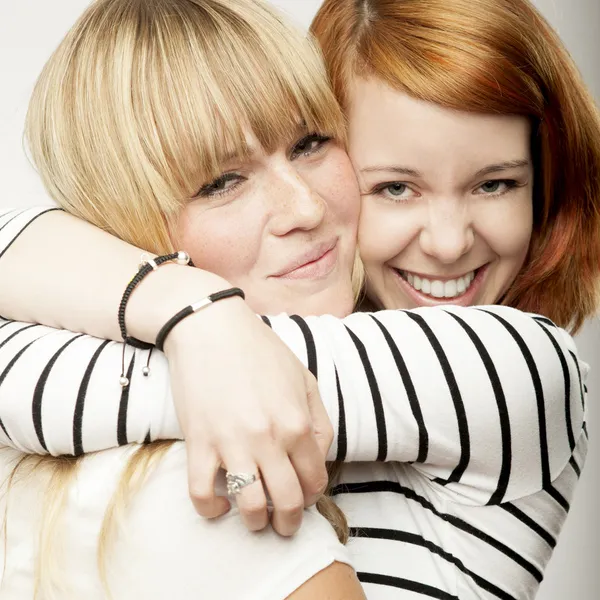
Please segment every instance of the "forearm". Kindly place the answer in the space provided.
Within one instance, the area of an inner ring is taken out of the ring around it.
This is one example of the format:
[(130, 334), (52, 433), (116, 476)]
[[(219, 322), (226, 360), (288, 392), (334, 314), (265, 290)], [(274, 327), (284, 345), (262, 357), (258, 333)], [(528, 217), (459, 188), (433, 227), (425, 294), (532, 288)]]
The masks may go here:
[[(519, 496), (526, 487), (543, 485), (540, 461), (545, 461), (551, 476), (566, 461), (583, 424), (582, 390), (571, 338), (560, 330), (539, 323), (534, 317), (502, 307), (483, 309), (388, 311), (378, 315), (356, 314), (343, 321), (328, 316), (304, 319), (281, 316), (268, 320), (276, 333), (318, 377), (320, 392), (337, 434), (329, 458), (348, 461), (385, 460), (412, 462), (432, 478), (437, 478), (480, 501)], [(93, 354), (91, 348), (79, 368), (73, 368), (66, 352), (52, 368), (62, 368), (63, 375), (48, 379), (45, 394), (60, 382), (61, 400), (67, 406), (91, 402), (86, 397), (102, 388), (103, 403), (92, 410), (95, 416), (89, 438), (82, 438), (84, 451), (100, 449), (98, 443), (118, 440), (117, 430), (127, 434), (126, 441), (137, 441), (149, 430), (152, 438), (171, 438), (180, 434), (172, 403), (167, 365), (162, 354), (154, 352), (151, 378), (143, 378), (140, 374), (147, 353), (139, 353), (134, 366), (128, 353), (126, 365), (133, 370), (127, 405), (117, 384), (121, 346), (113, 343), (93, 368), (93, 376), (82, 397), (82, 384)], [(2, 402), (0, 415), (9, 433), (32, 429), (21, 421), (31, 421), (31, 402), (25, 411), (18, 408), (40, 388), (36, 381), (22, 375), (23, 386), (11, 393), (22, 392), (19, 404)], [(27, 331), (0, 348), (0, 367), (28, 343)], [(28, 360), (45, 364), (52, 352), (33, 345), (26, 350)], [(64, 416), (68, 423), (58, 428), (69, 433), (75, 409), (54, 412)], [(547, 448), (541, 453), (539, 422), (547, 422)], [(54, 449), (73, 447), (72, 435), (64, 433), (64, 441), (55, 440)], [(5, 384), (0, 382), (0, 397), (7, 398)], [(4, 326), (0, 335), (5, 341), (11, 330)]]
[[(121, 297), (127, 285), (137, 270), (143, 251), (103, 231), (61, 211), (52, 211), (37, 218), (28, 226), (16, 229), (12, 221), (14, 236), (8, 235), (9, 224), (4, 238), (0, 238), (0, 279), (2, 286), (0, 297), (0, 314), (7, 318), (90, 334), (100, 338), (115, 340), (121, 339), (117, 318), (117, 311)], [(186, 305), (228, 285), (223, 279), (201, 270), (169, 263), (148, 276), (133, 293), (127, 307), (126, 322), (129, 334), (144, 341), (153, 342), (159, 329), (175, 313)], [(6, 215), (5, 222), (12, 216)]]
[(124, 390), (119, 384), (122, 354), (122, 344), (43, 326), (0, 320), (0, 443), (28, 453), (63, 455), (76, 455), (102, 450), (129, 443), (157, 439), (181, 439), (182, 435), (176, 415), (170, 388), (168, 366), (165, 355), (153, 352), (150, 377), (144, 377), (141, 369), (146, 363), (148, 352), (127, 348), (125, 355), (126, 370), (131, 384)]
[(477, 308), (420, 309), (413, 311), (385, 311), (374, 315), (355, 314), (341, 322), (330, 317), (306, 319), (311, 338), (289, 319), (278, 318), (270, 320), (275, 330), (303, 357), (316, 356), (313, 367), (318, 373), (320, 390), (338, 432), (337, 458), (345, 460), (391, 460), (410, 463), (460, 498), (477, 503), (500, 502), (538, 491), (566, 465), (584, 424), (583, 393), (575, 347), (569, 335), (540, 318), (498, 306)]
[[(342, 321), (327, 316), (302, 320), (283, 316), (272, 319), (273, 329), (318, 378), (321, 395), (338, 433), (331, 457), (340, 460), (378, 460), (415, 461), (429, 476), (447, 484), (463, 483), (466, 489), (487, 486), (479, 497), (514, 497), (543, 471), (530, 471), (531, 457), (537, 452), (549, 469), (559, 468), (582, 427), (583, 415), (577, 360), (559, 335), (552, 344), (553, 330), (537, 323), (534, 318), (504, 307), (462, 309), (454, 307), (446, 310), (386, 311), (377, 315), (355, 314)], [(137, 267), (141, 251), (62, 213), (50, 213), (39, 218), (5, 251), (0, 263), (0, 279), (3, 283), (0, 312), (6, 316), (88, 332), (109, 339), (119, 339), (116, 312), (120, 296)], [(220, 279), (196, 269), (168, 265), (149, 275), (132, 297), (126, 316), (130, 335), (152, 342), (159, 327), (181, 307), (227, 284)], [(1, 347), (0, 399), (7, 398), (4, 386), (17, 381), (18, 366), (38, 353), (38, 343), (28, 346), (26, 331)], [(118, 382), (120, 367), (114, 358), (112, 367), (93, 367), (108, 382), (106, 411), (93, 424), (97, 430), (104, 428), (114, 439), (118, 420), (126, 409)], [(135, 437), (126, 440), (137, 440), (139, 431), (151, 430), (154, 437), (171, 437), (178, 427), (164, 421), (153, 427), (146, 416), (127, 416)], [(211, 307), (211, 319), (198, 330), (208, 346), (228, 325), (221, 306)], [(78, 375), (66, 368), (59, 395), (75, 405), (80, 396), (86, 370)], [(53, 370), (67, 364), (72, 350), (81, 344), (76, 340), (67, 351), (54, 340), (56, 357), (42, 354), (38, 364), (50, 365), (47, 382)], [(40, 402), (40, 386), (23, 372), (22, 396), (10, 402)], [(3, 405), (14, 412), (0, 414), (8, 433), (22, 430), (18, 422), (22, 415), (9, 401)], [(160, 393), (158, 402), (172, 403), (166, 372), (163, 382), (154, 376), (145, 381)], [(139, 358), (134, 366), (126, 355), (134, 380), (127, 390), (130, 403), (146, 389), (134, 381), (142, 366)], [(549, 433), (554, 435), (540, 455), (540, 440)], [(552, 424), (546, 431), (537, 431), (541, 421)], [(121, 347), (111, 353), (120, 357)]]

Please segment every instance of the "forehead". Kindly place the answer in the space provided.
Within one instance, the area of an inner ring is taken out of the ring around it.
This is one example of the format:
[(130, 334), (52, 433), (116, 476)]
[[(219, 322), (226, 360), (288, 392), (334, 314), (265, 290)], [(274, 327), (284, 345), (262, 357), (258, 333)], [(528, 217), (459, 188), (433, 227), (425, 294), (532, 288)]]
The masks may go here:
[(366, 165), (385, 164), (391, 161), (421, 168), (425, 165), (436, 166), (452, 163), (468, 168), (479, 168), (484, 164), (530, 158), (530, 124), (528, 118), (522, 116), (485, 114), (454, 110), (421, 100), (398, 91), (375, 79), (356, 79), (351, 88), (349, 101), (349, 141), (351, 155), (358, 168)]

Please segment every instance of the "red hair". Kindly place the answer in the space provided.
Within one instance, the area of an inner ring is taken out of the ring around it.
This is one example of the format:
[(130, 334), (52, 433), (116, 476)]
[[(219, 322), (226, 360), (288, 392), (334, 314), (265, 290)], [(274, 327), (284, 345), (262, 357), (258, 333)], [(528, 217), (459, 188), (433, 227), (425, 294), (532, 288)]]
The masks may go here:
[(573, 62), (556, 33), (528, 0), (325, 0), (312, 25), (312, 31), (321, 46), (335, 93), (343, 107), (348, 108), (348, 84), (356, 77), (377, 77), (393, 88), (419, 99), (456, 110), (528, 116), (533, 124), (532, 148), (535, 164), (534, 227), (528, 255), (523, 268), (501, 302), (522, 310), (544, 314), (560, 325), (577, 330), (597, 310), (600, 273), (600, 115)]

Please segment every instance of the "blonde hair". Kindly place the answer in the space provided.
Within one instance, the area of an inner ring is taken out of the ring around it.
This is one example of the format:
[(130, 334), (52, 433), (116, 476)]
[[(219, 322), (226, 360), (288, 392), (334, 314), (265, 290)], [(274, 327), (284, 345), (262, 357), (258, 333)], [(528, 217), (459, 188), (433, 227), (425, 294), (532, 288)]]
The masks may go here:
[[(171, 235), (181, 208), (200, 186), (220, 174), (220, 167), (230, 154), (247, 155), (246, 138), (250, 131), (267, 151), (280, 146), (299, 125), (333, 136), (341, 144), (345, 144), (345, 120), (329, 87), (325, 71), (317, 48), (260, 0), (98, 0), (85, 11), (46, 64), (34, 90), (27, 117), (26, 134), (31, 156), (49, 193), (64, 209), (128, 242), (158, 254), (172, 251)], [(134, 489), (139, 489), (151, 467), (171, 445), (164, 442), (142, 446), (132, 455), (105, 516), (98, 550), (99, 570), (106, 586), (105, 561), (119, 515)], [(54, 469), (45, 506), (53, 515), (43, 530), (40, 544), (38, 573), (45, 599), (52, 597), (52, 566), (45, 564), (52, 538), (46, 527), (56, 528), (56, 507), (65, 503), (64, 490), (74, 477), (78, 462), (62, 463)], [(347, 537), (347, 525), (343, 514), (329, 497), (320, 499), (319, 507), (344, 542)]]
[(98, 0), (84, 13), (45, 66), (34, 90), (27, 118), (26, 133), (30, 153), (50, 194), (63, 208), (127, 241), (157, 253), (171, 250), (170, 229), (184, 203), (204, 184), (220, 174), (220, 168), (230, 154), (245, 156), (247, 135), (250, 130), (267, 151), (276, 148), (302, 123), (310, 130), (328, 133), (345, 142), (344, 118), (331, 92), (318, 50), (263, 2), (256, 0)]

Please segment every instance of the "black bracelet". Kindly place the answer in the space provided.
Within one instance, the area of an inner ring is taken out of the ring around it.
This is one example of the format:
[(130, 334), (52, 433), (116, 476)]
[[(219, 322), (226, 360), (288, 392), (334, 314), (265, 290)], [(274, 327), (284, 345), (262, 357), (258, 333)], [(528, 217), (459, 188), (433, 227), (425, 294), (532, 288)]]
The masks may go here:
[(125, 388), (129, 385), (129, 380), (125, 373), (125, 350), (127, 345), (141, 349), (149, 349), (148, 363), (142, 371), (146, 377), (149, 373), (149, 363), (153, 345), (142, 341), (127, 334), (125, 319), (125, 313), (127, 304), (134, 290), (148, 274), (155, 270), (161, 265), (170, 261), (175, 261), (181, 265), (192, 265), (189, 255), (185, 252), (180, 251), (154, 258), (154, 259), (142, 257), (142, 261), (136, 274), (128, 284), (122, 296), (118, 311), (118, 321), (119, 327), (123, 340), (122, 363), (122, 369), (119, 381), (120, 385)]
[(223, 299), (238, 296), (245, 300), (245, 295), (242, 289), (236, 287), (227, 289), (219, 292), (214, 293), (195, 303), (184, 308), (175, 315), (162, 327), (157, 336), (155, 347), (162, 352), (165, 341), (168, 335), (177, 324), (192, 314), (211, 304)]

